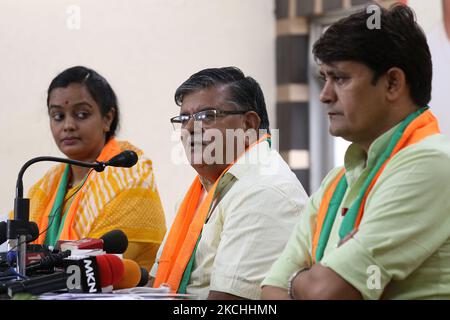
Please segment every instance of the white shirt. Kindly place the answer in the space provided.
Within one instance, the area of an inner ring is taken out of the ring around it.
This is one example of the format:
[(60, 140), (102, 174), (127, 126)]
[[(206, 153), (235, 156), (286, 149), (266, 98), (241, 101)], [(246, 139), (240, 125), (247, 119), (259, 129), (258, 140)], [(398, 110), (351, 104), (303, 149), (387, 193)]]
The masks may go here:
[[(271, 150), (267, 142), (262, 142), (254, 147), (233, 165), (223, 177), (217, 186), (221, 199), (211, 212), (204, 226), (195, 257), (193, 269), (186, 292), (195, 295), (200, 299), (206, 299), (211, 290), (227, 293), (250, 299), (259, 299), (261, 291), (260, 284), (286, 244), (293, 227), (296, 223), (308, 197), (303, 187), (278, 152)], [(165, 240), (159, 250), (155, 264), (150, 273), (154, 277)]]

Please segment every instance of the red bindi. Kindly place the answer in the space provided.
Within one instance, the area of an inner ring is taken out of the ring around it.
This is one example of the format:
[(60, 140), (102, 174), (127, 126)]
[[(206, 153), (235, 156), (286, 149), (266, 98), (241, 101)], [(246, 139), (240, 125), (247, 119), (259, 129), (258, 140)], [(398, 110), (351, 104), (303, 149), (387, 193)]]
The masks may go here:
[(66, 106), (68, 103), (67, 99), (64, 103)]

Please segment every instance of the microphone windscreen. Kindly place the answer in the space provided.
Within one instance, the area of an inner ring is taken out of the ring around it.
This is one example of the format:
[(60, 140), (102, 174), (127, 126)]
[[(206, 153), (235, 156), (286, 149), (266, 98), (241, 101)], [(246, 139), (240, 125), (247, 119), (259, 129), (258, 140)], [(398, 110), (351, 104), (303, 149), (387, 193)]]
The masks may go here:
[(124, 273), (124, 265), (121, 259), (115, 255), (109, 254), (100, 255), (96, 256), (97, 265), (99, 270), (101, 287), (105, 287), (113, 285), (119, 281), (123, 277)]
[[(36, 223), (32, 221), (28, 221), (28, 227), (26, 239), (26, 243), (31, 242), (37, 239), (39, 235), (39, 231), (38, 227)], [(5, 221), (1, 221), (0, 224), (0, 244), (2, 244), (7, 241), (7, 222)]]
[(140, 282), (135, 286), (139, 287), (146, 286), (149, 280), (149, 273), (144, 267), (140, 267), (141, 273), (141, 277)]
[(106, 253), (117, 254), (121, 254), (125, 252), (128, 246), (128, 239), (126, 235), (123, 231), (119, 230), (113, 230), (106, 233), (101, 237), (99, 238), (103, 240), (103, 249)]
[(32, 221), (30, 221), (28, 227), (28, 232), (27, 237), (26, 239), (27, 243), (31, 242), (35, 240), (39, 237), (39, 229), (36, 223)]
[(130, 150), (126, 150), (115, 156), (108, 161), (106, 163), (107, 166), (122, 167), (130, 167), (134, 166), (137, 162), (138, 161), (138, 157), (136, 153), (134, 151)]
[(3, 244), (7, 239), (7, 222), (3, 221), (1, 221), (0, 224), (0, 244)]
[(141, 272), (140, 267), (135, 261), (128, 259), (124, 259), (122, 260), (124, 267), (124, 274), (122, 278), (115, 284), (114, 283), (114, 288), (115, 290), (122, 289), (137, 287), (141, 280)]

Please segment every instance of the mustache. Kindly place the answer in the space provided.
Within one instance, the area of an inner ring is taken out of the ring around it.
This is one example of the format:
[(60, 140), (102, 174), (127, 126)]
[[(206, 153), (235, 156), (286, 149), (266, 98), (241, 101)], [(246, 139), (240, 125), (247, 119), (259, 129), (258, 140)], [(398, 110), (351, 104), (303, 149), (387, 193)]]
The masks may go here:
[(203, 133), (190, 133), (186, 134), (182, 134), (181, 139), (183, 143), (188, 144), (208, 144), (214, 141), (215, 139), (216, 138), (212, 135), (208, 135)]

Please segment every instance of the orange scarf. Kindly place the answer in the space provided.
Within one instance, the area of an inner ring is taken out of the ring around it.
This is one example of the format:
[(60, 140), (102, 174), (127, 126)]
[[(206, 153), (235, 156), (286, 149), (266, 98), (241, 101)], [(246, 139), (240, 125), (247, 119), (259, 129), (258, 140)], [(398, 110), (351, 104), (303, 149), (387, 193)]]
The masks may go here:
[[(364, 209), (367, 198), (387, 164), (397, 153), (399, 151), (406, 147), (414, 144), (429, 136), (440, 133), (437, 120), (429, 110), (426, 110), (409, 123), (387, 159), (376, 173), (369, 185), (362, 198), (354, 225), (354, 229), (358, 229), (364, 213)], [(316, 255), (320, 237), (332, 198), (341, 179), (345, 173), (345, 168), (343, 168), (333, 180), (325, 192), (318, 210), (316, 230), (313, 237), (312, 252), (313, 261), (316, 261)]]
[[(66, 216), (63, 229), (60, 235), (60, 239), (65, 240), (78, 240), (79, 238), (74, 228), (74, 221), (80, 200), (83, 196), (84, 190), (85, 190), (91, 175), (89, 175), (83, 186), (74, 197)], [(41, 232), (47, 229), (49, 220), (49, 216), (53, 207), (59, 185), (59, 183), (54, 183), (49, 192), (52, 196), (52, 197), (45, 209), (44, 213), (39, 221), (36, 221)], [(99, 161), (106, 161), (118, 154), (122, 151), (116, 139), (112, 138), (107, 143), (96, 160)], [(44, 231), (35, 242), (41, 244), (45, 242), (46, 233)], [(64, 166), (61, 166), (57, 176), (61, 176), (64, 170)]]
[[(218, 183), (223, 175), (231, 168), (242, 155), (241, 155), (223, 171), (199, 207), (198, 207), (201, 197), (203, 191), (203, 187), (198, 176), (195, 179), (184, 198), (167, 238), (158, 266), (156, 277), (153, 286), (156, 288), (163, 284), (169, 287), (172, 293), (177, 292), (185, 270), (188, 263), (192, 255), (211, 207)], [(255, 145), (270, 137), (266, 134), (246, 149), (246, 152)]]

